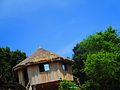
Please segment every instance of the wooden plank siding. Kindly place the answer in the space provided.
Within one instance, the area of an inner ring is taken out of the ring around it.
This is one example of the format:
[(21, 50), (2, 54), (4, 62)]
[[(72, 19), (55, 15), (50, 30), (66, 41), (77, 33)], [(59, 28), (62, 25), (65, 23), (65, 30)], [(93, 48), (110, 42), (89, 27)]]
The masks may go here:
[(62, 80), (68, 80), (73, 81), (73, 78), (72, 69), (71, 65), (68, 64), (67, 66), (68, 70), (67, 71), (63, 71), (62, 68), (60, 68), (60, 72)]
[(68, 71), (63, 71), (62, 68), (62, 63), (58, 62), (53, 62), (51, 63), (50, 64), (50, 71), (42, 72), (39, 71), (39, 65), (36, 65), (30, 66), (27, 68), (28, 76), (29, 79), (32, 86), (33, 85), (40, 84), (50, 82), (57, 81), (61, 79), (59, 78), (69, 80), (73, 81), (73, 77), (71, 69), (71, 67), (72, 66), (68, 65)]
[(18, 72), (19, 83), (24, 86), (25, 86), (25, 84), (23, 72), (24, 71), (20, 70)]

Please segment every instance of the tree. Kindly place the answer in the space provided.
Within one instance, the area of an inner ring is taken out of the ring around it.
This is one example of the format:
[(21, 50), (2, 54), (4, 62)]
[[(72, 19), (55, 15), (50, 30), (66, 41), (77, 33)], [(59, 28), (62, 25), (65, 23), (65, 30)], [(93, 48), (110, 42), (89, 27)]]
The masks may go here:
[(74, 74), (80, 78), (80, 83), (81, 81), (84, 87), (87, 84), (88, 87), (86, 88), (94, 88), (97, 90), (115, 90), (115, 89), (119, 90), (120, 88), (120, 75), (119, 77), (120, 69), (120, 38), (118, 32), (117, 34), (117, 30), (113, 29), (111, 26), (108, 28), (103, 32), (98, 32), (95, 34), (91, 35), (85, 39), (75, 46), (73, 50), (74, 52), (74, 54), (73, 59), (76, 61), (74, 65), (73, 70)]
[(20, 51), (20, 50), (11, 51), (10, 48), (6, 47), (7, 48), (0, 48), (0, 82), (3, 83), (13, 82), (15, 79), (14, 77), (13, 79), (13, 74), (12, 70), (13, 66), (14, 66), (20, 62), (21, 61), (25, 59), (26, 58), (26, 54), (25, 53)]

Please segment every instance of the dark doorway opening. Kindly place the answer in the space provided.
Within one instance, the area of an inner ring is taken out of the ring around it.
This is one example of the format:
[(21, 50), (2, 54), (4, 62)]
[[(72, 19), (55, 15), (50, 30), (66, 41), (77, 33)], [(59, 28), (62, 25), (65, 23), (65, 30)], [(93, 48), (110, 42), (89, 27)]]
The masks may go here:
[(26, 67), (25, 69), (24, 67), (23, 72), (25, 84), (26, 87), (27, 85), (29, 80), (28, 79), (28, 75)]

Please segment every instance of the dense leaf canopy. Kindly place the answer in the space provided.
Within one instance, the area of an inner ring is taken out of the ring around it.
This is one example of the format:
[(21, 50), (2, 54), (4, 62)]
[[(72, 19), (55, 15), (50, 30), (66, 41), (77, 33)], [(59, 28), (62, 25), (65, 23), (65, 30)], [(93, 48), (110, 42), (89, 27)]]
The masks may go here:
[(76, 61), (73, 67), (73, 71), (74, 75), (80, 78), (81, 85), (82, 83), (85, 89), (86, 87), (87, 89), (87, 90), (91, 89), (90, 88), (98, 90), (119, 90), (120, 88), (120, 38), (118, 32), (117, 34), (117, 30), (113, 29), (111, 26), (108, 28), (103, 32), (98, 32), (92, 35), (91, 35), (76, 45), (73, 50), (74, 52), (74, 54), (73, 59)]
[(10, 48), (6, 47), (7, 48), (0, 48), (0, 82), (3, 83), (13, 82), (15, 79), (13, 76), (12, 68), (21, 61), (25, 59), (26, 58), (26, 54), (25, 53), (20, 51), (20, 50), (11, 51)]

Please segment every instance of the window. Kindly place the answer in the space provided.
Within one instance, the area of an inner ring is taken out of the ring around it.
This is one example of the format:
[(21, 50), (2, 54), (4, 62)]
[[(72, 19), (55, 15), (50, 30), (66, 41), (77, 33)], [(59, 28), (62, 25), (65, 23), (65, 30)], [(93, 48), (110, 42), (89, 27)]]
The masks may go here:
[(44, 64), (44, 67), (45, 71), (49, 71), (50, 70), (49, 65), (50, 64)]
[(62, 64), (62, 69), (65, 71), (67, 71), (67, 65), (66, 64)]
[(40, 64), (39, 66), (40, 72), (43, 72), (51, 70), (50, 69), (49, 64)]

